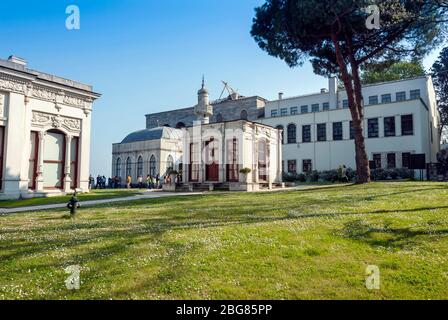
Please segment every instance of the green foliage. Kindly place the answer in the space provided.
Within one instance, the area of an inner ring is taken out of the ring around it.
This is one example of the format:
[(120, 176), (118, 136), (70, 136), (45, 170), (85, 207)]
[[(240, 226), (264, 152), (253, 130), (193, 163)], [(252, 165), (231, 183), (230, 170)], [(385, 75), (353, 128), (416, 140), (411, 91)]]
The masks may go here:
[(438, 100), (438, 105), (439, 111), (441, 115), (441, 122), (442, 128), (448, 128), (448, 47), (442, 50), (437, 61), (434, 64), (431, 70), (432, 75)]
[(249, 168), (244, 168), (240, 170), (240, 173), (246, 175), (250, 173), (251, 173), (252, 170)]
[(368, 84), (391, 81), (407, 79), (421, 76), (425, 75), (425, 70), (421, 61), (400, 61), (391, 64), (377, 63), (372, 64), (368, 64), (364, 67), (362, 75), (362, 80), (363, 84)]

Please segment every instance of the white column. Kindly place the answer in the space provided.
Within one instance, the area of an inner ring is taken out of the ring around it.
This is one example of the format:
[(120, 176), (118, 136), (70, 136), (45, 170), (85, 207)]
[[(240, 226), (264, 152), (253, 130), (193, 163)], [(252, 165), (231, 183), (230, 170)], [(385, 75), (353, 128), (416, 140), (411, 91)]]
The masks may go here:
[(71, 172), (71, 147), (72, 137), (71, 135), (67, 135), (65, 136), (66, 142), (65, 147), (65, 166), (64, 175), (65, 173), (64, 182), (64, 191), (66, 192), (70, 192), (71, 190), (71, 183), (72, 181), (70, 176)]
[(43, 175), (44, 159), (44, 153), (45, 139), (46, 133), (42, 131), (41, 130), (38, 134), (38, 163), (37, 167), (36, 184), (36, 190), (39, 191), (44, 191), (44, 179)]
[[(79, 162), (78, 166), (79, 170), (78, 176), (79, 182), (79, 189), (80, 187), (84, 193), (89, 191), (88, 184), (89, 186), (90, 166), (90, 152), (91, 116), (89, 113), (82, 121), (82, 130), (79, 139), (80, 146), (78, 150), (79, 154), (78, 155)], [(126, 162), (126, 159), (122, 159), (122, 161)]]

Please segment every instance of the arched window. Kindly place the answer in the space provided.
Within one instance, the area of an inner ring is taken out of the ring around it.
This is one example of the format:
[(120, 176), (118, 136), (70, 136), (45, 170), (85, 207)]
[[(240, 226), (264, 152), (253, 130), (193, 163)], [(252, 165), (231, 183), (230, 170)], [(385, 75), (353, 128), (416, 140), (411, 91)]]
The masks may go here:
[(277, 129), (282, 131), (281, 134), (281, 140), (283, 145), (284, 143), (284, 127), (281, 125), (279, 125), (276, 127)]
[(150, 159), (150, 175), (153, 177), (157, 176), (156, 175), (156, 159), (154, 155), (152, 155)]
[(171, 155), (169, 155), (167, 159), (167, 173), (168, 173), (174, 170), (174, 161)]
[(185, 123), (181, 122), (179, 122), (178, 124), (177, 122), (176, 129), (182, 129), (186, 127)]
[(288, 144), (292, 144), (297, 143), (297, 128), (295, 124), (289, 124), (287, 130), (287, 135), (288, 135), (287, 139)]
[(242, 120), (248, 120), (248, 112), (245, 110), (244, 109), (241, 113), (240, 118)]
[(126, 176), (129, 177), (127, 176), (132, 176), (132, 161), (130, 157), (128, 159), (127, 157), (126, 166)]
[(223, 117), (222, 113), (219, 113), (216, 118), (216, 120), (218, 123), (223, 122)]
[(116, 166), (115, 175), (117, 177), (121, 177), (121, 160), (119, 157), (116, 162)]
[(141, 155), (138, 159), (137, 166), (137, 177), (143, 177), (143, 159)]

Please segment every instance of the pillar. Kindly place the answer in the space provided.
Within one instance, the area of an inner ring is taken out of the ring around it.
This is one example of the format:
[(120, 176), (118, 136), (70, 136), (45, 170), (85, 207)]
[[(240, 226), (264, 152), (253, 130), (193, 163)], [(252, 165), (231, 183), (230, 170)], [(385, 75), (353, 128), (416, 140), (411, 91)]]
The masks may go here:
[(64, 183), (64, 191), (66, 192), (70, 192), (71, 190), (71, 183), (72, 181), (70, 176), (71, 172), (71, 148), (72, 136), (68, 135), (65, 136), (66, 141), (65, 146), (65, 156)]
[(44, 179), (43, 175), (44, 159), (44, 153), (45, 139), (46, 133), (42, 131), (41, 130), (38, 134), (38, 161), (36, 179), (36, 190), (39, 191), (44, 191)]

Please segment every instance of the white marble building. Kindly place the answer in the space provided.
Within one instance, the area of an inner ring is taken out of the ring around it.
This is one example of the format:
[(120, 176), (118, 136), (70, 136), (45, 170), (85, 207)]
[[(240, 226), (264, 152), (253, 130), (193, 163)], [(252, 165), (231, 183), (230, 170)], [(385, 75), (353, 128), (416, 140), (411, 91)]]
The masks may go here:
[[(162, 177), (174, 170), (182, 174), (182, 187), (192, 190), (196, 186), (219, 187), (231, 190), (248, 191), (255, 191), (264, 186), (269, 188), (282, 183), (282, 174), (281, 170), (282, 156), (281, 131), (267, 125), (245, 120), (225, 121), (210, 123), (210, 119), (213, 115), (213, 107), (209, 101), (209, 95), (203, 84), (198, 93), (198, 104), (191, 110), (196, 119), (191, 127), (180, 129), (161, 127), (138, 131), (130, 134), (120, 143), (113, 145), (112, 166), (112, 175), (121, 178), (122, 185), (129, 175), (135, 183), (140, 176), (144, 178), (148, 175)], [(164, 189), (174, 191), (175, 185), (164, 185)], [(246, 175), (239, 171), (245, 168), (250, 169), (250, 173)]]
[[(426, 154), (426, 163), (434, 163), (441, 146), (440, 125), (440, 117), (437, 107), (437, 102), (431, 77), (424, 76), (412, 79), (363, 86), (365, 109), (364, 135), (366, 139), (366, 147), (369, 158), (377, 168), (396, 168), (409, 167), (410, 154)], [(338, 89), (336, 79), (329, 79), (329, 89), (323, 89), (318, 93), (286, 98), (281, 93), (278, 100), (268, 102), (265, 107), (265, 117), (261, 122), (284, 130), (283, 167), (285, 172), (298, 173), (313, 170), (321, 171), (335, 169), (342, 165), (356, 169), (354, 139), (351, 133), (351, 115), (348, 108), (346, 91)]]
[(88, 192), (90, 156), (91, 117), (93, 102), (101, 96), (93, 91), (92, 86), (29, 69), (25, 60), (12, 56), (7, 60), (0, 60), (0, 178), (1, 184), (0, 199), (12, 199), (60, 195), (70, 192), (77, 188)]

